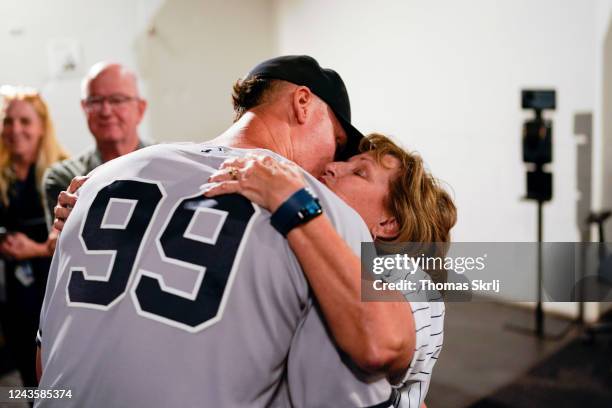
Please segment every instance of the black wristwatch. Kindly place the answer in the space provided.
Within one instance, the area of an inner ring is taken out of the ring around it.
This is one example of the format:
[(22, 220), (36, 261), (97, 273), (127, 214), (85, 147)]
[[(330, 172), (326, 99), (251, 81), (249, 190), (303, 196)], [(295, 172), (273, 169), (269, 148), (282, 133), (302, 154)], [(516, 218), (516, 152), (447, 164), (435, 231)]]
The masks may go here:
[(285, 237), (291, 230), (297, 226), (305, 223), (323, 213), (323, 211), (318, 199), (308, 188), (302, 188), (289, 197), (271, 216), (271, 223), (273, 227)]

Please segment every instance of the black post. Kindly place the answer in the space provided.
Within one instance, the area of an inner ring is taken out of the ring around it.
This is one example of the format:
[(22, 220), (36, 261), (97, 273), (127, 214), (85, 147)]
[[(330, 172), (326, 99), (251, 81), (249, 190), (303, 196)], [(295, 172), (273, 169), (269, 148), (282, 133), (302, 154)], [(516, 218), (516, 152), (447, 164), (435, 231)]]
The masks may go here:
[(535, 329), (532, 324), (528, 329), (514, 326), (509, 328), (525, 333), (534, 334), (540, 339), (559, 339), (570, 329), (570, 325), (558, 336), (550, 336), (545, 334), (544, 329), (543, 296), (543, 208), (544, 202), (552, 200), (553, 194), (553, 173), (545, 171), (545, 166), (553, 162), (553, 122), (545, 119), (542, 113), (546, 110), (556, 110), (556, 92), (552, 89), (540, 89), (538, 90), (521, 90), (521, 109), (532, 109), (536, 115), (533, 119), (525, 121), (523, 125), (522, 144), (523, 162), (529, 164), (530, 168), (527, 172), (527, 192), (526, 199), (537, 201), (537, 302), (535, 310)]
[(537, 260), (537, 302), (535, 314), (536, 324), (536, 333), (539, 338), (542, 338), (544, 334), (544, 320), (542, 304), (542, 292), (543, 270), (543, 258), (542, 254), (543, 232), (543, 201), (538, 199), (538, 207), (537, 222), (538, 226), (537, 237), (538, 241)]

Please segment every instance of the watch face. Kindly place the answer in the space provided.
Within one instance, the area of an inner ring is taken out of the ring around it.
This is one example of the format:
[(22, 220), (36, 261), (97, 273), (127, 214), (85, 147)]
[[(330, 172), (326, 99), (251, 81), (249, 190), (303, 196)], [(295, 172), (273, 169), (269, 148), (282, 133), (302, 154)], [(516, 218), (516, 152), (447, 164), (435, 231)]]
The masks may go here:
[(314, 201), (309, 202), (303, 209), (304, 215), (307, 216), (317, 215), (321, 213), (322, 211), (321, 207), (318, 202)]

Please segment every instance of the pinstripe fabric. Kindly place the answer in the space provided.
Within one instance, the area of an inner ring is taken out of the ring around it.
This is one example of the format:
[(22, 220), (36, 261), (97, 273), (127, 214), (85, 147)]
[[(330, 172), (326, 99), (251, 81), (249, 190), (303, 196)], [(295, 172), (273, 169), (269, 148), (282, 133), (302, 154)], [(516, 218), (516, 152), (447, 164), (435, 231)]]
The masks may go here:
[[(409, 368), (403, 380), (397, 387), (402, 393), (400, 407), (418, 408), (424, 402), (429, 386), (434, 366), (439, 357), (443, 345), (445, 305), (442, 301), (428, 301), (432, 299), (441, 299), (440, 293), (429, 293), (418, 290), (410, 292), (406, 291), (404, 295), (410, 303), (414, 318), (416, 339), (414, 355)], [(386, 282), (396, 282), (405, 278), (407, 273), (394, 271), (383, 276)], [(425, 273), (419, 270), (410, 280), (429, 279)]]

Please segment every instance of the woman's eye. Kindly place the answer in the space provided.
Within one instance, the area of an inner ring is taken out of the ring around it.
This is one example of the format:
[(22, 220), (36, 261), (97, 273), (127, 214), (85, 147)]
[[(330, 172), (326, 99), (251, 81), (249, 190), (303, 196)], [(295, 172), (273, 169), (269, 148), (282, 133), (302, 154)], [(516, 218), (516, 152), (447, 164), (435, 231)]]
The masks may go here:
[(366, 178), (366, 174), (364, 170), (355, 170), (354, 173), (356, 175), (360, 177)]

